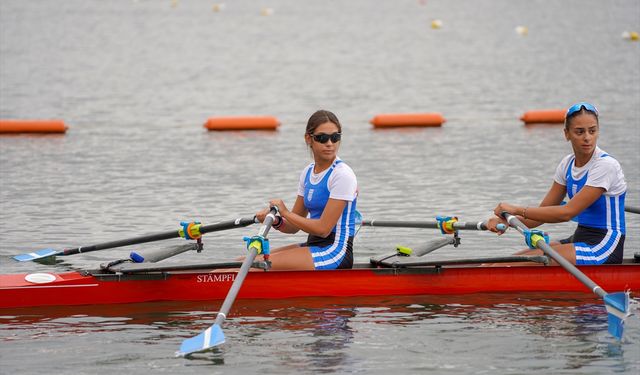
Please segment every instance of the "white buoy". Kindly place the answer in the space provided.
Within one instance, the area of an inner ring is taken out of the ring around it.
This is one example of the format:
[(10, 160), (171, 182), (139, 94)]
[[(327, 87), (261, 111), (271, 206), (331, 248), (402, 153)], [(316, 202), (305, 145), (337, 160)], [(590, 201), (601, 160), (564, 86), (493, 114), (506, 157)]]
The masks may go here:
[(528, 28), (525, 26), (517, 26), (515, 29), (516, 33), (520, 35), (524, 36), (528, 35)]
[(261, 11), (261, 15), (265, 16), (269, 16), (273, 14), (274, 12), (273, 8), (270, 8), (266, 7), (268, 8), (263, 8)]

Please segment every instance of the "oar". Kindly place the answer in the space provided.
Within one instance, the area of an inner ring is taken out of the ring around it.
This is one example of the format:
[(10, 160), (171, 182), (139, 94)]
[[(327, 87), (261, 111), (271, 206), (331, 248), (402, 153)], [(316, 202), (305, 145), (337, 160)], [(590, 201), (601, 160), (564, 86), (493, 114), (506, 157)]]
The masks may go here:
[(277, 212), (277, 208), (273, 207), (266, 217), (263, 225), (260, 229), (258, 235), (250, 239), (248, 245), (249, 254), (243, 262), (223, 303), (221, 308), (216, 317), (214, 324), (196, 336), (183, 341), (180, 348), (176, 353), (176, 356), (186, 356), (194, 353), (208, 350), (225, 342), (225, 337), (222, 331), (221, 327), (226, 318), (247, 274), (257, 255), (263, 248), (263, 241), (265, 240)]
[[(547, 243), (542, 235), (533, 233), (531, 236), (531, 243), (544, 252), (545, 254), (553, 259), (586, 286), (595, 294), (603, 298), (608, 315), (608, 332), (621, 341), (624, 329), (624, 321), (629, 314), (629, 292), (624, 292), (608, 293), (579, 270), (574, 265), (559, 254), (550, 246)], [(504, 212), (503, 216), (511, 226), (515, 228), (526, 237), (529, 230), (521, 221), (511, 214)]]
[[(440, 222), (436, 221), (398, 221), (376, 220), (362, 220), (361, 226), (382, 227), (411, 228), (425, 228), (440, 229)], [(465, 222), (457, 221), (452, 223), (453, 229), (460, 230), (489, 230), (485, 222)], [(500, 230), (506, 230), (506, 226), (503, 224), (498, 224), (497, 229)]]
[(628, 212), (638, 214), (640, 214), (640, 207), (631, 206), (625, 205), (625, 211)]
[(135, 263), (155, 263), (194, 249), (199, 252), (202, 250), (202, 243), (191, 242), (191, 243), (179, 245), (147, 252), (131, 251), (128, 261)]
[[(439, 238), (433, 240), (421, 247), (419, 247), (415, 250), (409, 249), (411, 250), (409, 255), (416, 257), (421, 257), (447, 245), (453, 245), (457, 247), (461, 238), (457, 237), (449, 236), (450, 237)], [(402, 249), (399, 246), (396, 251), (401, 252)]]
[(129, 259), (121, 259), (101, 264), (99, 269), (101, 269), (113, 272), (119, 272), (122, 268), (132, 264), (146, 263), (144, 264), (155, 263), (187, 251), (193, 250), (200, 251), (202, 250), (202, 244), (199, 240), (198, 242), (192, 242), (171, 247), (157, 251), (145, 253), (131, 252)]
[[(16, 261), (25, 262), (53, 256), (63, 256), (114, 248), (118, 247), (144, 243), (163, 240), (180, 237), (180, 230), (175, 230), (162, 233), (151, 234), (133, 238), (113, 241), (94, 245), (72, 248), (66, 248), (62, 250), (58, 250), (51, 248), (40, 250), (34, 252), (17, 255), (13, 257)], [(257, 222), (254, 216), (253, 218), (241, 218), (204, 226), (200, 226), (200, 233), (203, 234), (211, 232), (218, 231), (247, 226)]]

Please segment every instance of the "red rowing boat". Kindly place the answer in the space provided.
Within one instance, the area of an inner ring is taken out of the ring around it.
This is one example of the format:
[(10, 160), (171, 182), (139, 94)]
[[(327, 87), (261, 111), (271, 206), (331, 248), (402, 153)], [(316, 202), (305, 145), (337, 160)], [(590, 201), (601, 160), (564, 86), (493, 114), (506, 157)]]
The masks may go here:
[[(592, 293), (583, 284), (561, 267), (532, 265), (482, 267), (477, 264), (460, 264), (445, 261), (398, 267), (384, 267), (374, 264), (357, 264), (349, 270), (315, 271), (265, 271), (249, 272), (238, 295), (239, 299), (277, 299), (301, 297), (329, 297), (469, 294), (475, 293), (552, 292), (575, 292)], [(115, 304), (160, 301), (195, 301), (224, 299), (237, 273), (235, 270), (221, 270), (211, 265), (192, 265), (180, 267), (160, 266), (127, 272), (96, 271), (0, 275), (0, 308), (14, 308), (39, 306)], [(582, 266), (577, 268), (607, 291), (640, 291), (640, 264), (630, 259), (619, 265)]]

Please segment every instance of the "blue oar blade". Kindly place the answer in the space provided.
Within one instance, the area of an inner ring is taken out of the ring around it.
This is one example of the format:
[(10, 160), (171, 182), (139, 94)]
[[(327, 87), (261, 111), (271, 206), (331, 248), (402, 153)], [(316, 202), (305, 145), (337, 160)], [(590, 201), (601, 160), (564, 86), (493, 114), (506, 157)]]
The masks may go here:
[(50, 248), (47, 248), (30, 253), (22, 254), (14, 256), (13, 259), (17, 261), (23, 262), (30, 261), (47, 257), (55, 255), (59, 252), (54, 249)]
[(215, 324), (198, 335), (183, 341), (180, 348), (176, 353), (177, 356), (186, 356), (190, 354), (207, 350), (219, 345), (225, 342), (225, 337), (220, 326)]
[(629, 292), (619, 292), (607, 294), (603, 297), (608, 315), (608, 330), (610, 334), (619, 340), (621, 340), (624, 332), (624, 320), (630, 315), (629, 308)]

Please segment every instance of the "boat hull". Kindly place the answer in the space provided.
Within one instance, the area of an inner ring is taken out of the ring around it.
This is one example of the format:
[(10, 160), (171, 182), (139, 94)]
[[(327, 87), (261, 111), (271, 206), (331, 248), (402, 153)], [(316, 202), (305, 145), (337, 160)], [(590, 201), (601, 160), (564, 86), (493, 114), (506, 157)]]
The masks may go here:
[[(586, 287), (560, 266), (500, 266), (494, 267), (460, 266), (399, 268), (374, 268), (363, 264), (349, 270), (317, 271), (265, 271), (250, 272), (245, 280), (237, 298), (242, 299), (277, 299), (303, 297), (343, 297), (389, 295), (437, 295), (483, 293), (546, 292), (573, 292), (592, 293)], [(193, 271), (155, 272), (140, 274), (91, 274), (76, 272), (49, 274), (50, 282), (26, 282), (27, 274), (0, 275), (0, 308), (14, 308), (40, 306), (112, 304), (163, 301), (195, 301), (224, 299), (236, 275), (234, 271), (197, 270)], [(581, 271), (608, 292), (631, 290), (640, 292), (640, 264), (629, 263), (619, 265), (581, 266)]]

